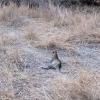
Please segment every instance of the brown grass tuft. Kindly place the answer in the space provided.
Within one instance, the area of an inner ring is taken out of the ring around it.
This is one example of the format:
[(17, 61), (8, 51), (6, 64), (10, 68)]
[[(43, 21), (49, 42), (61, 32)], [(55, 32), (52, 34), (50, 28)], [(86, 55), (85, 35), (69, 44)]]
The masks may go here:
[(4, 91), (0, 91), (0, 99), (5, 100), (13, 100), (14, 96), (14, 94), (9, 92)]
[(61, 49), (62, 48), (63, 49), (72, 48), (70, 44), (66, 42), (67, 36), (66, 38), (63, 34), (59, 35), (56, 34), (54, 35), (54, 34), (47, 37), (43, 38), (45, 39), (40, 39), (39, 43), (38, 41), (37, 47), (46, 48), (57, 48)]
[(84, 70), (80, 72), (80, 74), (79, 78), (72, 80), (65, 79), (67, 78), (63, 76), (57, 77), (52, 80), (50, 80), (49, 87), (49, 91), (46, 87), (45, 91), (48, 91), (47, 94), (50, 100), (54, 99), (55, 100), (99, 100), (100, 98), (99, 94), (100, 90), (100, 78), (99, 74), (95, 74), (90, 72), (88, 72)]
[(13, 45), (16, 41), (16, 39), (15, 38), (9, 37), (6, 35), (1, 35), (0, 38), (0, 46), (4, 47), (2, 46)]
[(33, 41), (33, 42), (37, 40), (38, 38), (36, 33), (34, 33), (32, 27), (29, 26), (29, 27), (24, 28), (25, 32), (24, 37), (26, 39), (29, 41)]

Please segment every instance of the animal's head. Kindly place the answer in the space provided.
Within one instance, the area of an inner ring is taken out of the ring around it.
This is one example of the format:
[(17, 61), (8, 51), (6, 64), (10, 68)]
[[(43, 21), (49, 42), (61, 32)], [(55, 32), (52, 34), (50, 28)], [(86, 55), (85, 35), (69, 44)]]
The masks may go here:
[(58, 59), (58, 57), (57, 50), (55, 50), (52, 52), (53, 56), (54, 59)]
[(58, 57), (57, 52), (57, 50), (56, 50), (52, 51), (53, 58), (54, 57)]
[(57, 50), (55, 50), (51, 52), (54, 54), (57, 54)]

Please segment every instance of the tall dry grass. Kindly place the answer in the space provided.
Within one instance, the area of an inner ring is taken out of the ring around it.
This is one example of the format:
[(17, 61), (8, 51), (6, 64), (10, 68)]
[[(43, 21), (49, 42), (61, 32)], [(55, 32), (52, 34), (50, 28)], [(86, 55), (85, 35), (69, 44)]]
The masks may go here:
[[(41, 20), (44, 22), (46, 22), (38, 27), (43, 27), (42, 31), (33, 32), (34, 36), (33, 35), (29, 32), (29, 36), (31, 36), (32, 35), (32, 37), (30, 39), (32, 40), (32, 38), (33, 37), (33, 41), (34, 41), (39, 45), (36, 47), (44, 47), (42, 48), (48, 47), (52, 47), (65, 48), (70, 47), (71, 40), (72, 42), (77, 42), (77, 41), (82, 42), (94, 42), (94, 41), (99, 43), (100, 27), (100, 11), (98, 11), (98, 8), (89, 8), (87, 7), (83, 9), (84, 8), (75, 8), (75, 10), (69, 8), (69, 9), (62, 8), (64, 9), (62, 9), (58, 7), (56, 7), (50, 4), (48, 8), (46, 9), (42, 9), (38, 8), (38, 10), (34, 10), (38, 13), (34, 13), (33, 10), (31, 15), (35, 16), (36, 14), (36, 18), (38, 18), (42, 24)], [(40, 39), (36, 42), (34, 39), (34, 37), (38, 37)], [(49, 30), (49, 32), (43, 31), (45, 30)], [(30, 26), (29, 29), (28, 28), (26, 29), (30, 31)], [(29, 25), (32, 27), (32, 24)], [(56, 30), (57, 28), (57, 32)], [(42, 34), (42, 38), (41, 36)], [(88, 38), (89, 36), (89, 40)], [(75, 41), (73, 40), (77, 40)]]
[(99, 100), (100, 98), (100, 94), (99, 96), (100, 90), (100, 75), (95, 73), (86, 71), (87, 70), (84, 70), (80, 71), (79, 77), (76, 79), (68, 79), (64, 76), (59, 76), (55, 78), (50, 80), (49, 82), (49, 86), (48, 88), (44, 87), (43, 89), (45, 92), (45, 96), (47, 100), (48, 97), (48, 100)]
[(58, 7), (56, 7), (51, 4), (48, 4), (50, 5), (46, 8), (42, 8), (44, 7), (29, 9), (27, 6), (23, 5), (20, 7), (19, 8), (15, 5), (14, 4), (10, 4), (10, 6), (5, 6), (2, 8), (0, 8), (0, 21), (3, 22), (7, 23), (8, 22), (18, 23), (19, 20), (20, 24), (24, 19), (25, 18), (30, 18), (30, 17), (34, 19), (35, 20), (34, 18), (42, 18), (41, 20), (47, 21), (47, 22), (51, 23), (52, 27), (56, 27), (60, 28), (64, 27), (62, 28), (66, 29), (66, 36), (69, 32), (70, 35), (77, 34), (84, 34), (99, 33), (100, 31), (99, 25), (100, 19), (100, 15), (99, 8), (95, 9), (97, 8), (90, 8), (86, 7), (83, 9), (84, 8), (80, 8), (78, 7), (74, 9), (76, 10), (74, 10), (70, 8), (66, 8), (68, 9), (64, 8), (62, 9)]
[(1, 33), (3, 34), (0, 34), (0, 47), (7, 46), (13, 46), (16, 42), (16, 38), (15, 38), (5, 35), (5, 33)]

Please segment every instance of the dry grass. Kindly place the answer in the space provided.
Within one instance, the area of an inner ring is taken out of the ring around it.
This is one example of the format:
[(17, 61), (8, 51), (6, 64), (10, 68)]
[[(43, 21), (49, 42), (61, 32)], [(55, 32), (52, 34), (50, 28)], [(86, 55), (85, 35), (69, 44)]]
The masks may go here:
[(5, 100), (7, 99), (8, 100), (13, 100), (14, 96), (14, 92), (11, 85), (13, 80), (13, 75), (11, 71), (8, 67), (8, 65), (5, 66), (7, 67), (3, 66), (2, 71), (0, 67), (0, 78), (1, 82), (0, 87), (0, 99), (3, 100), (1, 99)]
[[(96, 11), (96, 10), (92, 8), (90, 9), (86, 8), (86, 10), (82, 11), (80, 11), (80, 8), (75, 9), (77, 10), (66, 9), (62, 9), (58, 7), (56, 7), (50, 4), (48, 8), (44, 9), (44, 8), (29, 9), (29, 8), (23, 5), (22, 6), (18, 8), (13, 4), (9, 5), (11, 6), (0, 8), (1, 9), (0, 16), (0, 21), (5, 23), (10, 22), (11, 24), (9, 25), (15, 26), (13, 25), (18, 24), (20, 27), (19, 23), (21, 23), (23, 21), (22, 18), (24, 19), (23, 16), (34, 18), (40, 18), (45, 21), (46, 21), (46, 24), (49, 24), (50, 22), (50, 27), (55, 28), (55, 27), (59, 28), (59, 32), (60, 30), (60, 29), (64, 28), (64, 31), (59, 33), (62, 33), (60, 34), (52, 34), (52, 35), (45, 38), (44, 40), (46, 42), (41, 41), (41, 45), (45, 45), (45, 42), (47, 43), (47, 47), (49, 44), (50, 46), (55, 45), (59, 45), (66, 48), (66, 42), (69, 38), (70, 40), (72, 36), (75, 36), (75, 39), (78, 35), (83, 34), (85, 35), (90, 34), (99, 34), (100, 32), (99, 24), (100, 20), (100, 13)], [(26, 39), (32, 40), (32, 38), (36, 37), (36, 33), (31, 30), (30, 27), (27, 31), (28, 35), (25, 37), (29, 37)], [(41, 34), (44, 35), (48, 33), (40, 33), (40, 31), (36, 32)], [(25, 24), (23, 22), (22, 26)], [(39, 36), (38, 34), (38, 38), (41, 38)], [(32, 27), (31, 24), (30, 26)], [(25, 30), (26, 32), (26, 29)]]
[(78, 34), (70, 37), (67, 41), (70, 42), (78, 43), (78, 42), (92, 44), (99, 44), (100, 42), (100, 34), (99, 33), (95, 34), (97, 33), (89, 33), (85, 34)]
[[(0, 13), (0, 21), (5, 22), (10, 21), (14, 19), (14, 17), (18, 17), (19, 16), (14, 16), (14, 14), (17, 9), (13, 4), (11, 5), (6, 7), (5, 5), (3, 8), (0, 8), (1, 12)], [(16, 13), (17, 13), (17, 12), (16, 11)]]
[[(76, 42), (73, 40), (76, 40), (80, 42), (87, 42), (88, 40), (88, 43), (98, 42), (99, 44), (100, 27), (99, 29), (100, 23), (100, 12), (97, 12), (96, 9), (90, 8), (92, 9), (86, 8), (85, 10), (81, 11), (80, 8), (75, 9), (77, 10), (66, 9), (62, 9), (58, 7), (55, 7), (51, 5), (49, 5), (49, 9), (47, 8), (45, 12), (45, 9), (39, 9), (38, 7), (38, 10), (39, 11), (35, 10), (38, 14), (36, 14), (37, 17), (35, 18), (43, 18), (41, 19), (47, 22), (42, 26), (42, 25), (38, 27), (44, 27), (43, 28), (43, 30), (46, 23), (48, 26), (48, 29), (58, 28), (59, 33), (58, 34), (55, 30), (54, 33), (51, 30), (51, 34), (48, 34), (48, 33), (44, 31), (44, 33), (39, 31), (33, 35), (33, 33), (29, 31), (29, 36), (28, 36), (32, 41), (32, 38), (36, 37), (40, 38), (38, 39), (40, 40), (35, 43), (39, 45), (37, 47), (47, 48), (50, 47), (67, 48), (71, 47), (71, 42)], [(31, 36), (33, 37), (30, 38), (30, 36)], [(35, 15), (35, 13), (32, 14)], [(43, 37), (40, 36), (42, 35)], [(42, 16), (41, 14), (42, 12)], [(61, 31), (62, 30), (64, 31)], [(33, 40), (34, 42), (34, 39)]]
[[(18, 100), (22, 100), (26, 98), (27, 99), (34, 98), (32, 99), (39, 98), (43, 98), (43, 96), (41, 96), (41, 90), (37, 88), (38, 84), (40, 84), (38, 78), (35, 74), (35, 71), (31, 72), (33, 73), (28, 73), (22, 70), (25, 68), (24, 63), (26, 56), (24, 55), (24, 57), (21, 55), (26, 54), (25, 53), (23, 50), (15, 48), (9, 48), (6, 53), (6, 59), (2, 57), (3, 61), (3, 62), (0, 62), (1, 64), (3, 63), (3, 66), (0, 66), (0, 100), (14, 100), (14, 99)], [(0, 60), (1, 61), (1, 58)]]
[(66, 77), (62, 76), (54, 78), (55, 79), (50, 80), (49, 87), (49, 91), (46, 87), (44, 90), (46, 91), (46, 95), (49, 99), (50, 100), (99, 100), (100, 98), (99, 94), (100, 90), (100, 78), (99, 74), (95, 74), (90, 72), (88, 72), (84, 70), (80, 72), (79, 78), (78, 78), (74, 80), (66, 79)]
[(0, 98), (2, 99), (3, 97), (3, 100), (13, 100), (14, 95), (12, 94), (14, 93), (9, 93), (9, 90), (8, 92), (4, 91), (2, 91), (4, 92), (0, 91)]
[(71, 46), (67, 43), (66, 42), (66, 37), (63, 37), (63, 35), (55, 35), (57, 34), (48, 36), (49, 38), (46, 37), (46, 38), (40, 40), (39, 44), (38, 42), (38, 47), (45, 48), (62, 48), (63, 49), (65, 47), (69, 46), (69, 47)]
[(12, 37), (8, 37), (8, 36), (3, 34), (1, 35), (0, 36), (0, 45), (1, 47), (10, 45), (10, 46), (14, 45), (15, 42), (16, 44), (16, 39)]
[(38, 37), (37, 35), (39, 34), (34, 33), (32, 27), (33, 26), (26, 26), (28, 27), (24, 27), (25, 33), (24, 34), (24, 38), (29, 41), (35, 41), (39, 38)]
[(18, 23), (19, 20), (19, 22), (23, 19), (20, 19), (24, 17), (22, 16), (26, 17), (29, 16), (27, 17), (34, 18), (39, 18), (43, 17), (41, 18), (45, 17), (46, 13), (48, 15), (46, 11), (45, 13), (45, 9), (43, 10), (40, 9), (42, 8), (38, 8), (34, 9), (36, 8), (30, 9), (26, 6), (25, 5), (21, 5), (21, 7), (17, 7), (15, 4), (11, 3), (9, 6), (5, 6), (2, 8), (0, 8), (0, 12), (1, 10), (0, 15), (0, 21), (3, 23), (7, 24), (7, 22), (8, 22), (12, 23), (10, 22), (15, 23), (13, 22)]
[(13, 73), (12, 73), (10, 68), (9, 67), (9, 63), (6, 62), (6, 58), (5, 61), (3, 59), (2, 63), (5, 62), (3, 65), (3, 67), (0, 66), (0, 99), (3, 100), (13, 100), (14, 98), (14, 93), (11, 83), (12, 85), (13, 77)]
[[(52, 48), (69, 49), (69, 51), (74, 51), (75, 48), (70, 44), (78, 41), (81, 42), (83, 41), (87, 43), (100, 43), (100, 12), (97, 13), (93, 8), (93, 12), (81, 11), (80, 12), (79, 8), (73, 11), (72, 9), (62, 9), (51, 5), (46, 9), (42, 8), (30, 9), (29, 8), (22, 5), (21, 7), (17, 8), (15, 5), (11, 4), (10, 6), (6, 7), (0, 8), (0, 24), (4, 23), (5, 26), (7, 23), (11, 23), (10, 25), (14, 26), (17, 23), (21, 23), (21, 21), (29, 19), (28, 20), (30, 21), (26, 24), (22, 25), (21, 29), (24, 30), (25, 33), (21, 39), (25, 39), (25, 44), (24, 44), (23, 41), (18, 41), (25, 45), (27, 44), (26, 42), (29, 41), (30, 44), (35, 45), (35, 47), (48, 48)], [(99, 94), (100, 92), (100, 75), (95, 73), (85, 71), (81, 71), (77, 79), (67, 79), (64, 75), (56, 73), (56, 76), (48, 82), (48, 87), (44, 87), (38, 88), (38, 84), (40, 84), (40, 76), (42, 77), (40, 74), (31, 76), (35, 71), (31, 73), (25, 72), (22, 70), (25, 68), (24, 64), (26, 56), (22, 57), (22, 56), (25, 52), (23, 50), (17, 49), (15, 49), (21, 46), (19, 45), (18, 47), (14, 48), (7, 48), (10, 50), (6, 51), (6, 57), (2, 53), (1, 55), (2, 61), (0, 58), (1, 64), (2, 62), (3, 67), (0, 67), (0, 73), (5, 75), (8, 76), (5, 83), (11, 84), (12, 87), (13, 83), (13, 79), (17, 80), (15, 82), (17, 86), (18, 80), (22, 87), (24, 83), (24, 90), (21, 91), (22, 94), (23, 92), (23, 97), (18, 100), (23, 100), (24, 96), (27, 98), (27, 96), (34, 96), (32, 97), (33, 99), (36, 97), (42, 100), (46, 99), (47, 100), (99, 100), (100, 98)], [(2, 36), (0, 33), (0, 47), (7, 46), (11, 47), (17, 40), (3, 34)], [(10, 100), (14, 97), (12, 92), (0, 91), (0, 99), (6, 97)], [(72, 58), (69, 62), (76, 66), (80, 66), (80, 62), (76, 59)], [(38, 28), (35, 30), (33, 29), (36, 24)], [(28, 47), (28, 51), (26, 50), (27, 46), (26, 48), (22, 48), (25, 49), (29, 54), (29, 49)], [(35, 61), (32, 57), (32, 62), (36, 62)], [(36, 55), (35, 54), (33, 55), (38, 57), (37, 52)], [(40, 61), (40, 59), (36, 59), (36, 61)], [(17, 91), (16, 87), (13, 89)], [(34, 53), (34, 49), (32, 53), (33, 54)], [(40, 62), (39, 64), (40, 64), (44, 62)], [(2, 71), (4, 73), (1, 73), (1, 69)], [(24, 80), (19, 80), (22, 78)], [(33, 67), (33, 63), (32, 63), (32, 67)], [(27, 95), (24, 94), (25, 92)], [(5, 80), (5, 78), (2, 79)], [(31, 60), (30, 56), (29, 57)], [(16, 77), (13, 76), (15, 75)]]
[[(25, 56), (24, 59), (22, 55), (25, 53), (20, 49), (14, 48), (9, 49), (7, 52), (6, 50), (8, 62), (13, 66), (9, 66), (12, 68), (10, 69), (13, 69), (12, 71), (16, 70), (21, 71), (25, 70), (23, 69), (26, 68), (25, 63)], [(12, 67), (15, 66), (14, 69)]]

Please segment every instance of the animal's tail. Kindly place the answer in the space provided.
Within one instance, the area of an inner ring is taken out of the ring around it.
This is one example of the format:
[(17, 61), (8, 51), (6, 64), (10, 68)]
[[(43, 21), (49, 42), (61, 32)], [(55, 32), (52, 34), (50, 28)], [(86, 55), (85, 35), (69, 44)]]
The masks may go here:
[(47, 68), (41, 67), (41, 68), (46, 70), (53, 69), (55, 70), (56, 68), (52, 66), (48, 66)]
[(59, 66), (59, 70), (61, 73), (62, 64), (60, 64)]
[(48, 68), (40, 67), (43, 69), (48, 70), (50, 69)]

